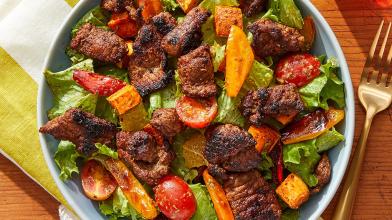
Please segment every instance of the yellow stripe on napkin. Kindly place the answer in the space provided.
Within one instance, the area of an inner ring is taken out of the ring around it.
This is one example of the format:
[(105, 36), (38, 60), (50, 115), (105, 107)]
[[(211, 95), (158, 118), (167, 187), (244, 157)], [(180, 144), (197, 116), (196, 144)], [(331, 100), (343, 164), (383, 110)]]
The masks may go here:
[(36, 107), (37, 85), (32, 79), (15, 61), (4, 49), (0, 47), (0, 74), (1, 78), (0, 89), (0, 148), (32, 177), (59, 201), (64, 204), (66, 203), (50, 174), (42, 154), (38, 136), (36, 116)]

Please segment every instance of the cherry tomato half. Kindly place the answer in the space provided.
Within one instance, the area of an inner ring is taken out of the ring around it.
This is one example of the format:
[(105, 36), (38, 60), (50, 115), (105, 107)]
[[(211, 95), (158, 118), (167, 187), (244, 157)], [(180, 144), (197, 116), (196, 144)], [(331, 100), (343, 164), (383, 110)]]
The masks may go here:
[(155, 195), (155, 199), (159, 208), (164, 215), (171, 219), (180, 220), (187, 220), (191, 218), (196, 210), (196, 200), (191, 190), (186, 182), (180, 178), (176, 176), (169, 175), (162, 178), (159, 183), (157, 187), (154, 188)]
[(93, 200), (100, 201), (105, 200), (110, 197), (117, 187), (117, 183), (111, 174), (104, 168), (102, 164), (94, 160), (89, 160), (83, 167), (81, 172), (81, 176), (82, 186), (85, 193), (87, 197)]
[(281, 59), (278, 63), (275, 72), (277, 81), (282, 84), (292, 83), (299, 87), (304, 86), (319, 75), (321, 74), (319, 69), (321, 64), (319, 60), (314, 56), (310, 54), (304, 53), (299, 54), (295, 54), (287, 56)]
[(181, 121), (186, 125), (193, 128), (203, 128), (207, 126), (216, 117), (218, 110), (218, 106), (215, 98), (214, 97), (207, 99), (196, 99), (184, 96), (177, 101), (176, 106), (176, 111)]

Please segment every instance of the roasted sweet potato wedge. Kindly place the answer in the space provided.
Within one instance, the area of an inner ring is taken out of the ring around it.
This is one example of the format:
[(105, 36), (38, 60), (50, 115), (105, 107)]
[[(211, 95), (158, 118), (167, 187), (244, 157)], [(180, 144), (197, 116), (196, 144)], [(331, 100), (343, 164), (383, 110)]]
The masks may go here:
[(215, 14), (214, 18), (215, 22), (215, 26), (216, 34), (221, 37), (226, 37), (229, 35), (230, 31), (232, 25), (235, 25), (242, 29), (243, 28), (242, 15), (241, 9), (236, 7), (224, 6), (216, 6), (215, 9)]
[(256, 149), (258, 152), (265, 151), (270, 152), (279, 140), (280, 138), (280, 134), (275, 130), (265, 125), (263, 125), (259, 127), (251, 126), (248, 130), (248, 131), (253, 137), (256, 141)]

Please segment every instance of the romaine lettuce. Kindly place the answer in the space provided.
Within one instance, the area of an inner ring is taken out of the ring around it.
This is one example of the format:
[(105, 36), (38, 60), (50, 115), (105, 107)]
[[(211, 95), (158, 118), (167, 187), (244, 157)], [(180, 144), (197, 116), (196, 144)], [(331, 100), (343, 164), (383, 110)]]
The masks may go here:
[(197, 208), (195, 213), (194, 214), (191, 219), (194, 220), (217, 220), (217, 216), (211, 200), (210, 196), (206, 187), (206, 186), (199, 184), (191, 184), (193, 185), (189, 185), (189, 186), (193, 193), (196, 199), (197, 204)]
[(177, 0), (161, 0), (161, 1), (163, 5), (164, 11), (172, 12), (176, 10), (179, 6), (179, 4), (175, 1)]
[(268, 152), (262, 152), (261, 155), (262, 159), (261, 163), (257, 167), (259, 171), (260, 171), (264, 178), (264, 179), (268, 180), (272, 179), (272, 173), (271, 168), (274, 167), (274, 164), (271, 157), (266, 153)]
[(256, 90), (263, 87), (268, 87), (271, 82), (273, 78), (273, 70), (271, 69), (267, 66), (257, 61), (254, 61), (248, 77), (245, 81), (242, 88), (243, 89), (247, 91), (252, 90)]
[(299, 210), (297, 210), (286, 208), (287, 209), (283, 210), (281, 218), (283, 220), (298, 220), (300, 215)]
[(219, 96), (217, 101), (218, 105), (218, 113), (215, 119), (214, 120), (215, 123), (227, 123), (237, 125), (243, 127), (245, 124), (245, 119), (240, 112), (238, 108), (239, 105), (241, 101), (241, 99), (239, 96), (235, 97), (231, 97), (227, 96), (226, 90), (224, 88)]
[(108, 216), (113, 220), (120, 218), (128, 217), (130, 219), (135, 220), (139, 220), (143, 219), (141, 215), (130, 205), (127, 199), (120, 188), (118, 187), (114, 193), (111, 199), (105, 200), (99, 203), (99, 208), (103, 214)]
[(327, 151), (338, 144), (345, 139), (344, 136), (337, 131), (336, 132), (335, 128), (332, 128), (332, 129), (324, 133), (318, 137), (317, 137), (315, 145), (316, 145), (318, 153), (319, 152)]
[(118, 154), (117, 152), (106, 145), (98, 143), (97, 144), (96, 142), (95, 147), (99, 150), (95, 153), (105, 155), (110, 157), (114, 159), (118, 159)]
[(263, 18), (268, 18), (275, 21), (279, 21), (279, 22), (291, 27), (297, 28), (298, 29), (302, 29), (304, 22), (300, 11), (293, 0), (270, 0), (269, 3), (269, 9), (265, 15), (264, 14)]
[(98, 5), (85, 14), (77, 23), (73, 28), (71, 34), (72, 32), (72, 36), (74, 36), (81, 26), (86, 23), (90, 23), (96, 26), (97, 27), (104, 29), (108, 29), (107, 24), (109, 20), (109, 13), (104, 10)]
[(221, 5), (222, 6), (237, 6), (240, 4), (236, 1), (238, 0), (204, 0), (198, 5), (201, 7), (207, 9), (211, 12), (214, 13), (215, 11), (215, 6)]
[(76, 150), (76, 146), (72, 143), (68, 141), (60, 141), (58, 148), (54, 155), (55, 164), (56, 163), (60, 170), (60, 176), (59, 174), (60, 179), (64, 181), (69, 179), (71, 178), (73, 173), (79, 173), (79, 170), (76, 163), (77, 158), (81, 156)]
[(226, 45), (219, 45), (215, 40), (213, 44), (211, 47), (212, 61), (213, 59), (214, 72), (217, 72), (220, 65), (225, 57), (225, 53)]
[(53, 107), (49, 110), (48, 114), (48, 118), (52, 119), (65, 113), (68, 109), (73, 108), (79, 108), (85, 111), (89, 112), (94, 113), (96, 108), (97, 102), (97, 96), (88, 92), (76, 84), (76, 83), (73, 79), (73, 70), (79, 69), (89, 71), (93, 71), (93, 62), (90, 58), (73, 66), (63, 71), (58, 72), (54, 73), (50, 71), (45, 71), (44, 74), (48, 85), (52, 92), (54, 97), (54, 103)]

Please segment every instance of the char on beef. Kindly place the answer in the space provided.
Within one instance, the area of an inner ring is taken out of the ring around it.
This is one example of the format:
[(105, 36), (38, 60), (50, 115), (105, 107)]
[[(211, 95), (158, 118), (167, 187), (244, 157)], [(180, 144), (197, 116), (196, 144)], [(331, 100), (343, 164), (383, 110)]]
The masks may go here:
[(101, 8), (102, 8), (108, 11), (117, 13), (122, 12), (126, 10), (126, 7), (132, 7), (132, 0), (102, 0), (101, 3)]
[[(170, 28), (175, 26), (175, 20), (169, 13), (161, 13), (153, 17), (153, 22), (143, 25), (139, 31), (136, 39), (133, 45), (133, 52), (129, 59), (129, 75), (131, 82), (137, 89), (139, 93), (143, 96), (160, 89), (166, 86), (172, 79), (173, 72), (167, 69), (167, 57), (161, 46), (162, 37), (164, 32), (168, 31)], [(159, 30), (163, 31), (162, 34)]]
[(266, 0), (240, 0), (240, 7), (242, 11), (247, 17), (251, 17), (263, 11), (266, 6)]
[(256, 143), (252, 136), (248, 132), (237, 126), (229, 124), (220, 125), (206, 132), (206, 138), (207, 140), (204, 155), (209, 163), (209, 167), (208, 168), (211, 174), (219, 178), (224, 179), (227, 177), (227, 172), (245, 172), (250, 170), (256, 168), (261, 161), (261, 157), (254, 147)]
[(161, 145), (158, 144), (152, 135), (144, 131), (130, 132), (121, 131), (117, 133), (117, 144), (119, 156), (132, 170), (136, 177), (150, 185), (156, 185), (159, 179), (169, 173), (170, 169), (170, 163), (174, 160), (175, 156), (174, 152), (170, 149), (168, 144), (165, 142)]
[(66, 111), (64, 115), (58, 117), (50, 121), (38, 130), (42, 133), (49, 134), (59, 140), (67, 140), (75, 144), (78, 151), (87, 156), (89, 156), (96, 151), (95, 143), (101, 143), (113, 148), (115, 147), (115, 139), (117, 130), (116, 125), (105, 120), (97, 117), (90, 113), (74, 108)]
[(318, 181), (317, 185), (313, 188), (312, 187), (311, 192), (312, 194), (317, 193), (329, 182), (331, 174), (331, 168), (329, 159), (327, 154), (325, 153), (324, 153), (321, 158), (315, 170), (315, 174), (318, 180)]
[(76, 50), (81, 53), (87, 56), (105, 63), (119, 63), (126, 55), (128, 51), (127, 46), (124, 40), (111, 31), (107, 31), (97, 27), (89, 23), (85, 23), (87, 24), (82, 25), (76, 34), (72, 39), (71, 44), (71, 48)]
[(305, 50), (305, 41), (304, 36), (300, 34), (298, 30), (279, 23), (273, 21), (268, 19), (260, 19), (255, 22), (251, 24), (247, 27), (249, 31), (253, 34), (253, 38), (252, 47), (255, 53), (258, 57), (263, 58), (269, 56), (283, 55), (288, 52), (297, 52)]
[(274, 191), (257, 170), (254, 169), (245, 173), (240, 173), (230, 174), (227, 180), (224, 182), (223, 187), (231, 207), (236, 220), (269, 220), (280, 219), (282, 211)]
[(183, 123), (180, 120), (174, 108), (161, 108), (156, 110), (155, 110), (152, 115), (152, 120), (151, 118), (150, 124), (156, 129), (160, 131), (163, 135), (165, 137), (170, 141), (174, 138), (174, 136), (180, 132), (181, 132), (184, 127)]
[(281, 115), (290, 115), (298, 113), (304, 109), (304, 105), (296, 88), (294, 84), (284, 84), (266, 88), (261, 88), (255, 91), (249, 91), (247, 95), (243, 98), (240, 107), (240, 109), (244, 117), (246, 117), (251, 125), (259, 126), (264, 123), (265, 119), (276, 116)]
[(195, 7), (186, 15), (184, 21), (171, 31), (163, 38), (162, 42), (162, 46), (166, 53), (172, 56), (179, 56), (187, 53), (201, 44), (202, 38), (201, 28), (203, 23), (206, 21), (211, 14), (210, 12), (204, 9), (199, 7)]
[(201, 98), (205, 98), (210, 97), (216, 95), (217, 89), (214, 79), (214, 73), (212, 60), (210, 52), (209, 46), (203, 45), (192, 51), (187, 54), (180, 57), (178, 63), (179, 76), (183, 93), (190, 97)]

